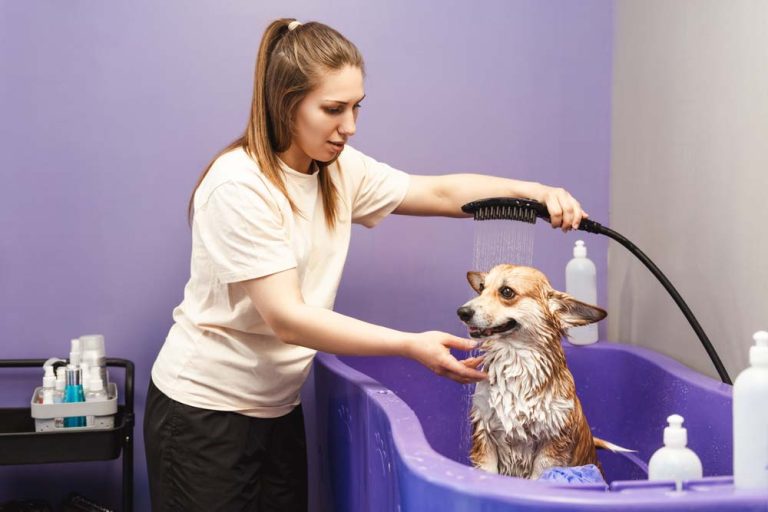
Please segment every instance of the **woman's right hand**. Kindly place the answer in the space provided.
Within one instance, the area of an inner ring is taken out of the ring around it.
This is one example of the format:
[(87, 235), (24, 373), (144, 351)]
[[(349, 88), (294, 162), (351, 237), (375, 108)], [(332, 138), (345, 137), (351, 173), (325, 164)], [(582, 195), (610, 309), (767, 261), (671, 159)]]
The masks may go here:
[(472, 383), (487, 379), (487, 374), (475, 368), (482, 362), (482, 357), (473, 357), (460, 362), (450, 352), (450, 348), (469, 351), (475, 348), (475, 343), (470, 340), (454, 336), (447, 333), (436, 331), (427, 331), (415, 335), (406, 345), (407, 356), (412, 358), (424, 365), (438, 375), (446, 377), (463, 384)]

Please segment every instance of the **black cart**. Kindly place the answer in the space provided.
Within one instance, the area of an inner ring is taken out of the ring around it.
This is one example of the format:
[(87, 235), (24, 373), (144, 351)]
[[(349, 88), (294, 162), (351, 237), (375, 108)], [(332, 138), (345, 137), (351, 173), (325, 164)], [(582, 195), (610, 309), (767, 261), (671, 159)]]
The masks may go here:
[[(133, 502), (133, 446), (134, 412), (134, 364), (128, 360), (110, 357), (106, 361), (107, 367), (119, 367), (124, 369), (124, 383), (123, 404), (119, 405), (114, 424), (114, 428), (89, 431), (80, 430), (68, 432), (66, 428), (56, 432), (35, 432), (35, 421), (31, 416), (30, 408), (0, 408), (0, 465), (12, 465), (109, 460), (115, 459), (122, 454), (122, 512), (132, 512)], [(7, 360), (0, 360), (0, 368), (42, 367), (46, 360), (40, 359)]]

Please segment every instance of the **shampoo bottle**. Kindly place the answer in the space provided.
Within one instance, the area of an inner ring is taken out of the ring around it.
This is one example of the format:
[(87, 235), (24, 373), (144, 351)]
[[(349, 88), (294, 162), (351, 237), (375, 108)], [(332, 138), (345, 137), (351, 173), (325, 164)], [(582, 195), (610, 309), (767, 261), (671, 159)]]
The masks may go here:
[(83, 390), (83, 392), (87, 394), (89, 387), (90, 381), (89, 383), (90, 377), (90, 364), (81, 358), (80, 369), (82, 378), (81, 382)]
[(669, 426), (665, 427), (663, 436), (664, 446), (655, 452), (649, 461), (648, 472), (649, 480), (674, 480), (678, 491), (682, 489), (682, 482), (693, 479), (699, 479), (703, 477), (703, 471), (700, 459), (693, 451), (686, 447), (687, 441), (687, 430), (681, 426), (684, 420), (682, 416), (674, 414), (667, 418)]
[(750, 348), (749, 357), (750, 366), (740, 373), (736, 379), (733, 388), (733, 438), (734, 486), (738, 489), (759, 489), (768, 490), (768, 331), (757, 331), (753, 337), (755, 345)]
[[(44, 366), (43, 386), (38, 397), (37, 402), (40, 403), (53, 403), (53, 396), (55, 385), (55, 381), (56, 379), (53, 366)], [(50, 401), (46, 402), (46, 398), (50, 398)]]
[[(65, 374), (66, 378), (66, 383), (64, 397), (64, 403), (80, 402), (84, 402), (85, 398), (81, 382), (81, 369), (76, 367), (68, 367)], [(76, 417), (64, 417), (64, 427), (82, 427), (86, 426), (85, 416), (80, 416)]]
[(79, 338), (83, 352), (82, 357), (83, 361), (88, 363), (90, 367), (99, 367), (100, 375), (102, 382), (105, 387), (109, 384), (108, 375), (106, 364), (105, 347), (105, 340), (103, 335), (99, 334), (92, 334), (90, 335), (84, 335)]
[[(88, 390), (85, 395), (86, 402), (104, 401), (108, 400), (107, 392), (104, 388), (100, 373), (100, 368), (95, 366), (91, 368), (91, 374), (89, 377), (89, 385)], [(90, 415), (86, 417), (86, 426), (94, 426), (94, 416)]]
[[(575, 244), (573, 251), (573, 257), (566, 266), (566, 292), (578, 300), (593, 305), (597, 305), (596, 268), (593, 262), (587, 258), (587, 249), (583, 241), (579, 240)], [(585, 326), (569, 328), (568, 333), (568, 340), (574, 345), (585, 345), (594, 343), (598, 341), (598, 325), (594, 323)]]

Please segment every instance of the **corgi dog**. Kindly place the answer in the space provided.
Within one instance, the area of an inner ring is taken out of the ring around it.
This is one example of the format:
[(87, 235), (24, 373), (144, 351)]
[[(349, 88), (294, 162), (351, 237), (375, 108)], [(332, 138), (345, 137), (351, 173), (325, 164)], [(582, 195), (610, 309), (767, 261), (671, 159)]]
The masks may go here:
[(467, 326), (471, 337), (480, 339), (478, 347), (484, 354), (483, 364), (489, 379), (476, 384), (470, 416), (472, 427), (472, 440), (470, 458), (474, 466), (493, 473), (535, 479), (551, 467), (594, 464), (603, 472), (596, 453), (596, 447), (620, 451), (630, 451), (593, 437), (575, 390), (574, 379), (567, 366), (560, 340), (568, 328), (585, 325), (602, 320), (608, 314), (602, 309), (579, 301), (567, 294), (553, 289), (543, 272), (530, 267), (511, 265), (498, 265), (486, 273), (468, 272), (467, 277), (471, 286), (479, 295), (458, 308), (457, 314)]

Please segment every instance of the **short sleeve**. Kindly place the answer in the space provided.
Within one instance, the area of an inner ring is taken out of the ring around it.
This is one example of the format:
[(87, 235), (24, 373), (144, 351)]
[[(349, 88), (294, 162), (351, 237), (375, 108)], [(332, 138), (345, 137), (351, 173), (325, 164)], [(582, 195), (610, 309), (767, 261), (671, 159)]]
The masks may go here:
[(361, 178), (358, 182), (352, 204), (352, 221), (370, 228), (374, 226), (399, 206), (407, 193), (410, 181), (409, 175), (402, 171), (397, 170), (355, 150), (354, 155), (350, 162), (360, 168)]
[(249, 185), (236, 182), (226, 182), (216, 187), (204, 203), (195, 211), (193, 222), (200, 242), (211, 260), (216, 277), (224, 284), (261, 277), (296, 267), (296, 259), (283, 223), (283, 217), (277, 205), (266, 190), (261, 191)]

